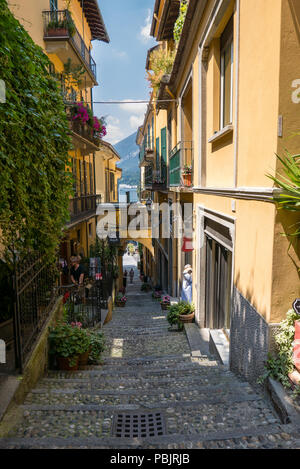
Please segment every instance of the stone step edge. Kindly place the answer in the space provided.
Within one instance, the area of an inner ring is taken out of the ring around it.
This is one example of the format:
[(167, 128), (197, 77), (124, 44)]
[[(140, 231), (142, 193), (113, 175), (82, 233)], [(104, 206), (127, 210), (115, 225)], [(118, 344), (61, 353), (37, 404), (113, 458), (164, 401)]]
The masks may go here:
[[(224, 386), (218, 385), (204, 386), (194, 385), (187, 388), (172, 388), (167, 390), (164, 388), (157, 388), (151, 391), (151, 395), (158, 395), (164, 393), (173, 394), (184, 393), (190, 391), (197, 391), (201, 394), (212, 392), (216, 392)], [(109, 390), (105, 391), (92, 389), (89, 390), (87, 389), (83, 390), (90, 395), (101, 396), (123, 396), (144, 395), (146, 390), (140, 390), (133, 388), (135, 389), (117, 390)], [(84, 391), (80, 389), (68, 389), (38, 388), (39, 389), (34, 389), (28, 394), (48, 394), (52, 395), (65, 394), (79, 394)], [(240, 383), (238, 387), (236, 384), (230, 384), (226, 386), (226, 390), (235, 390), (239, 389), (242, 390), (246, 387), (250, 387), (248, 383)]]
[[(116, 376), (116, 371), (118, 376), (122, 377), (122, 375), (136, 376), (136, 377), (149, 374), (158, 375), (165, 373), (173, 373), (191, 371), (199, 372), (201, 375), (202, 369), (196, 364), (191, 363), (181, 367), (176, 367), (172, 366), (168, 368), (163, 368), (153, 367), (145, 369), (139, 369), (135, 372), (132, 368), (128, 369), (124, 369), (124, 367), (119, 367), (121, 368), (110, 370), (112, 369), (86, 369), (78, 370), (78, 372), (72, 372), (72, 376), (76, 377), (76, 374), (81, 374), (84, 376), (96, 377), (99, 376)], [(63, 374), (59, 371), (48, 374), (45, 379), (53, 377), (57, 379), (70, 379), (67, 374)], [(206, 370), (210, 369), (219, 370), (219, 366), (210, 364), (206, 366), (204, 365)]]
[[(247, 437), (256, 437), (281, 433), (294, 433), (294, 428), (287, 425), (265, 425), (260, 427), (254, 426), (246, 429), (211, 432), (204, 431), (196, 434), (179, 434), (165, 435), (158, 437), (152, 437), (140, 439), (138, 438), (128, 438), (106, 437), (101, 438), (93, 437), (81, 438), (83, 437), (56, 438), (58, 437), (40, 438), (0, 438), (0, 448), (4, 449), (14, 445), (20, 445), (25, 448), (34, 447), (48, 448), (53, 447), (86, 447), (91, 448), (100, 446), (101, 448), (105, 447), (115, 449), (121, 446), (123, 447), (142, 448), (148, 445), (177, 444), (183, 444), (213, 441), (224, 441), (234, 439), (241, 439)], [(300, 444), (300, 440), (296, 440), (295, 444)]]
[[(148, 377), (141, 378), (143, 377), (131, 378), (127, 379), (128, 386), (133, 379), (141, 381), (142, 380), (141, 384), (147, 385), (155, 385), (173, 383), (174, 381), (185, 384), (186, 383), (188, 387), (194, 383), (203, 383), (204, 379), (212, 378), (211, 374), (206, 374), (201, 377), (182, 376), (178, 381), (178, 377), (174, 377), (162, 378), (158, 376), (153, 378), (154, 377), (146, 378)], [(45, 378), (39, 383), (42, 384), (64, 382), (70, 384), (74, 383), (92, 385), (96, 385), (104, 381), (106, 386), (111, 385), (117, 385), (125, 381), (117, 378), (113, 378), (101, 380), (101, 374), (98, 378), (93, 377), (93, 380), (84, 378), (72, 379), (74, 378), (67, 379), (59, 378), (55, 379), (51, 378)], [(228, 384), (228, 380), (233, 380), (234, 378), (230, 375), (226, 376), (227, 381), (226, 386)], [(214, 376), (219, 378), (225, 375), (217, 375), (214, 372)], [(237, 385), (242, 382), (237, 381), (237, 378), (234, 379)], [(148, 388), (144, 390), (148, 390)]]
[(64, 412), (72, 412), (83, 411), (87, 412), (98, 411), (100, 412), (105, 411), (117, 412), (124, 411), (132, 411), (143, 412), (143, 409), (154, 412), (158, 412), (162, 410), (180, 408), (187, 408), (191, 407), (196, 410), (197, 406), (210, 405), (229, 405), (248, 402), (263, 401), (263, 398), (256, 395), (250, 396), (248, 395), (238, 394), (234, 396), (228, 396), (221, 398), (206, 398), (195, 401), (163, 402), (147, 404), (128, 404), (110, 405), (88, 404), (66, 405), (23, 404), (19, 407), (25, 411), (28, 410), (32, 412), (36, 412), (40, 411), (45, 412), (55, 412), (59, 411)]
[[(156, 361), (162, 361), (170, 359), (175, 359), (173, 360), (185, 358), (190, 359), (191, 357), (190, 353), (185, 353), (183, 354), (178, 354), (156, 355), (150, 355), (138, 357), (114, 357), (116, 358), (108, 357), (103, 357), (102, 361), (103, 359), (104, 364), (107, 363), (112, 363), (116, 361), (120, 362), (129, 361), (133, 363), (140, 362), (151, 361), (149, 360)], [(209, 357), (204, 357), (203, 355), (203, 358), (208, 358), (209, 360)]]

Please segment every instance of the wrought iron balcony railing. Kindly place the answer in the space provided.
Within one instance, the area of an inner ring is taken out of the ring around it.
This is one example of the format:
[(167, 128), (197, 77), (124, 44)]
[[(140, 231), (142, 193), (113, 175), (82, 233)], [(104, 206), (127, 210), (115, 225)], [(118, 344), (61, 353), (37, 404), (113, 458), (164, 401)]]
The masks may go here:
[(44, 35), (44, 41), (63, 40), (69, 40), (81, 58), (84, 64), (92, 74), (96, 82), (97, 79), (96, 74), (96, 64), (92, 56), (83, 39), (79, 33), (72, 19), (68, 10), (59, 10), (55, 11), (43, 11)]
[(170, 152), (169, 159), (169, 187), (192, 187), (193, 183), (193, 149), (192, 142), (188, 141), (179, 142), (174, 149)]
[(96, 213), (97, 205), (101, 203), (101, 196), (93, 194), (95, 195), (91, 195), (77, 196), (71, 199), (69, 203), (70, 217), (70, 223), (74, 223), (72, 222), (78, 221)]

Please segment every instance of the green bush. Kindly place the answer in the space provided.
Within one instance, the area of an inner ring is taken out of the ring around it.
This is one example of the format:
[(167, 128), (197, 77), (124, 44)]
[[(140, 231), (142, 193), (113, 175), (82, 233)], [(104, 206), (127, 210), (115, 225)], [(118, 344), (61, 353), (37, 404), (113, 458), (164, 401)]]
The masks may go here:
[(58, 357), (69, 358), (69, 366), (75, 366), (76, 362), (78, 356), (88, 351), (91, 343), (91, 339), (87, 329), (83, 329), (75, 325), (71, 325), (63, 323), (59, 323), (56, 327), (50, 328), (49, 337), (49, 342), (50, 348), (49, 353), (53, 354)]
[(270, 377), (280, 382), (284, 386), (290, 388), (291, 384), (287, 374), (294, 370), (293, 357), (293, 346), (295, 330), (294, 322), (299, 319), (299, 317), (294, 310), (290, 310), (287, 314), (287, 318), (280, 322), (279, 332), (274, 336), (278, 351), (276, 355), (269, 355), (268, 360), (265, 367), (267, 371), (259, 378), (258, 382), (261, 383), (266, 379)]

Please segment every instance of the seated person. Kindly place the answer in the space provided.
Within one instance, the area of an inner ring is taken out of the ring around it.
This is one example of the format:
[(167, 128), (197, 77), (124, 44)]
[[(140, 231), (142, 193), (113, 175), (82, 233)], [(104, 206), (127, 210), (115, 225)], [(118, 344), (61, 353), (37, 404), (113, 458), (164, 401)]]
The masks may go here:
[(84, 273), (83, 268), (80, 264), (80, 260), (81, 260), (80, 256), (72, 256), (70, 260), (71, 262), (71, 267), (70, 271), (71, 279), (72, 283), (82, 285), (83, 283), (84, 277)]

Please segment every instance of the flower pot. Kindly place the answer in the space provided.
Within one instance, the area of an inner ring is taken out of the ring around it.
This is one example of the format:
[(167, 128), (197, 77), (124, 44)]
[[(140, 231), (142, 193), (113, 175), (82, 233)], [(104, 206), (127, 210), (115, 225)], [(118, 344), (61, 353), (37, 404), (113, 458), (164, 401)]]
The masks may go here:
[(190, 173), (184, 173), (183, 176), (183, 182), (184, 186), (186, 186), (190, 187), (192, 184), (192, 174)]
[(119, 307), (125, 307), (126, 303), (127, 302), (122, 302), (116, 301), (116, 306)]
[(69, 33), (67, 29), (65, 28), (52, 28), (47, 30), (47, 36), (50, 37), (64, 37), (69, 36)]
[(78, 365), (79, 359), (77, 356), (76, 362), (74, 366), (70, 366), (69, 360), (69, 356), (68, 358), (62, 357), (57, 357), (57, 361), (59, 369), (65, 371), (74, 371), (78, 370)]
[(161, 303), (161, 309), (164, 310), (168, 310), (168, 308), (170, 305), (171, 304), (165, 303)]
[(91, 353), (91, 349), (88, 350), (80, 355), (78, 359), (78, 366), (86, 366), (88, 362), (90, 351)]
[(195, 315), (194, 311), (193, 313), (185, 315), (179, 315), (179, 318), (180, 322), (185, 323), (189, 323), (193, 322), (193, 320)]

